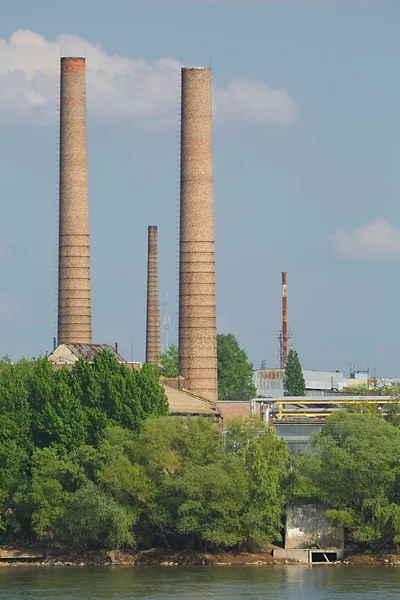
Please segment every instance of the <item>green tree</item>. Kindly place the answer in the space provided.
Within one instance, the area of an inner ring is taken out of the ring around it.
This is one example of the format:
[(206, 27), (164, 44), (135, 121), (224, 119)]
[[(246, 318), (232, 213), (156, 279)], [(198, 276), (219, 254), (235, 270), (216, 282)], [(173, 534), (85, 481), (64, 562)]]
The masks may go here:
[(288, 354), (287, 363), (285, 370), (283, 385), (284, 385), (284, 396), (306, 396), (305, 382), (298, 354), (295, 350), (291, 349)]
[[(253, 383), (253, 366), (248, 360), (247, 354), (239, 345), (235, 337), (231, 334), (217, 334), (218, 385), (218, 395), (220, 400), (227, 400), (248, 401), (256, 396), (256, 389)], [(163, 353), (159, 356), (160, 364), (160, 373), (165, 377), (177, 377), (179, 373), (178, 360), (178, 348), (171, 345), (167, 352)]]
[(109, 351), (105, 350), (96, 354), (93, 364), (78, 360), (70, 375), (70, 385), (75, 395), (79, 400), (85, 412), (88, 423), (88, 443), (95, 444), (100, 440), (104, 431), (108, 427), (120, 426), (134, 431), (140, 430), (147, 417), (151, 415), (168, 415), (168, 403), (164, 390), (160, 385), (156, 374), (150, 365), (144, 365), (141, 371), (131, 370), (123, 364), (119, 363)]
[(278, 440), (260, 424), (249, 424), (241, 421), (231, 425), (226, 433), (222, 433), (219, 426), (204, 419), (189, 418), (185, 419), (160, 419), (148, 421), (139, 437), (142, 462), (155, 483), (156, 493), (148, 505), (147, 536), (162, 539), (167, 546), (175, 545), (194, 548), (228, 548), (244, 546), (248, 548), (276, 540), (280, 538), (281, 520), (285, 496), (283, 483), (287, 476), (288, 460), (286, 445)]
[(14, 534), (20, 531), (21, 527), (17, 512), (18, 498), (18, 492), (23, 489), (26, 483), (27, 476), (26, 472), (29, 464), (28, 456), (26, 450), (18, 445), (15, 440), (0, 440), (0, 533), (2, 530), (6, 534)]
[(378, 417), (341, 411), (330, 416), (327, 420), (325, 428), (315, 436), (312, 456), (301, 458), (298, 468), (300, 475), (309, 482), (319, 500), (329, 508), (326, 515), (334, 524), (345, 527), (351, 540), (368, 544), (382, 543), (391, 544), (400, 542), (400, 430)]
[(242, 527), (242, 515), (249, 500), (248, 483), (248, 476), (242, 462), (235, 455), (221, 456), (219, 461), (206, 465), (196, 466), (188, 466), (180, 471), (169, 481), (168, 489), (175, 501), (175, 525), (178, 532), (187, 536), (187, 545), (199, 547), (207, 550), (208, 546), (214, 549), (228, 548), (237, 546), (243, 540)]
[(12, 440), (21, 448), (32, 449), (31, 428), (31, 423), (32, 415), (30, 406), (28, 401), (29, 393), (21, 374), (18, 365), (13, 365), (8, 362), (3, 361), (0, 365), (0, 440)]
[(44, 358), (36, 361), (26, 383), (28, 390), (28, 400), (32, 413), (32, 434), (34, 445), (38, 447), (47, 447), (51, 445), (56, 445), (68, 451), (85, 443), (86, 439), (87, 426), (85, 414), (80, 401), (73, 393), (69, 384), (69, 372), (65, 369), (55, 371), (48, 359)]
[(88, 482), (75, 493), (71, 498), (66, 509), (59, 520), (58, 530), (59, 538), (75, 546), (82, 547), (95, 547), (116, 549), (123, 545), (134, 546), (134, 538), (132, 532), (134, 517), (131, 513), (112, 498), (108, 496), (97, 486), (93, 482)]
[(289, 470), (289, 457), (286, 442), (278, 440), (273, 432), (265, 429), (264, 425), (258, 421), (249, 421), (235, 420), (230, 423), (227, 431), (226, 450), (235, 453), (242, 461), (245, 469), (248, 474), (248, 484), (249, 498), (242, 516), (243, 541), (247, 547), (271, 543), (273, 541), (280, 541)]
[(239, 345), (235, 337), (231, 334), (217, 334), (218, 381), (218, 396), (220, 400), (227, 400), (248, 401), (256, 396), (256, 389), (253, 382), (253, 366), (249, 361), (246, 353)]
[(106, 492), (110, 496), (119, 504), (128, 510), (132, 524), (136, 524), (144, 512), (150, 500), (155, 494), (154, 483), (138, 460), (137, 436), (131, 432), (117, 427), (106, 430), (105, 437), (99, 446), (100, 459), (99, 468), (96, 474), (96, 480)]
[(150, 364), (144, 364), (139, 372), (135, 371), (131, 374), (136, 377), (138, 387), (139, 387), (141, 395), (141, 404), (144, 415), (142, 422), (149, 416), (161, 416), (168, 415), (169, 407), (167, 398), (163, 388), (159, 383), (158, 375)]
[(60, 453), (60, 449), (52, 448), (37, 449), (32, 457), (31, 472), (31, 483), (26, 499), (20, 498), (21, 503), (26, 502), (31, 513), (32, 530), (38, 534), (52, 537), (56, 534), (60, 520), (70, 501), (72, 496), (83, 484), (87, 483), (88, 479), (83, 467), (71, 456)]
[(172, 344), (167, 350), (159, 355), (158, 358), (160, 365), (160, 374), (164, 377), (169, 378), (173, 378), (178, 377), (179, 373), (179, 358), (178, 347)]

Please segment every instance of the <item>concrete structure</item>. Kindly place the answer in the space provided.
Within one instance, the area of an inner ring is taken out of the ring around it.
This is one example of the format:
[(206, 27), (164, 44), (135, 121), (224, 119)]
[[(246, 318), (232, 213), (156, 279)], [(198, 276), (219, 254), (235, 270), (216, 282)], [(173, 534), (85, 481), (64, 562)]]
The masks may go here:
[(180, 374), (185, 378), (184, 387), (212, 401), (217, 401), (216, 311), (215, 282), (214, 221), (212, 152), (211, 70), (203, 68), (182, 68), (181, 128), (180, 222), (179, 302), (179, 358)]
[(251, 403), (247, 401), (242, 402), (232, 401), (217, 401), (216, 405), (222, 419), (226, 422), (236, 418), (240, 418), (247, 419), (251, 418), (252, 414), (252, 410)]
[(146, 363), (157, 363), (157, 357), (161, 352), (160, 317), (159, 289), (158, 266), (158, 231), (156, 226), (148, 226), (148, 254), (147, 277), (147, 307), (146, 330)]
[(60, 101), (60, 158), (59, 203), (59, 261), (58, 284), (58, 343), (82, 343), (91, 344), (92, 338), (91, 312), (90, 255), (87, 157), (86, 122), (85, 58), (61, 58)]
[(296, 504), (287, 506), (286, 511), (285, 540), (284, 549), (331, 549), (344, 550), (344, 532), (343, 528), (339, 528), (332, 525), (324, 516), (327, 508), (318, 504)]
[(285, 539), (284, 548), (276, 548), (273, 552), (274, 557), (292, 559), (302, 563), (333, 562), (343, 557), (344, 551), (344, 532), (343, 528), (334, 527), (325, 517), (326, 507), (318, 504), (294, 504), (286, 507)]
[(304, 564), (319, 563), (333, 563), (344, 558), (344, 550), (330, 549), (320, 549), (316, 550), (308, 549), (294, 549), (274, 548), (272, 553), (274, 558), (282, 560), (284, 559), (293, 561)]
[[(309, 370), (303, 369), (303, 375), (305, 380), (307, 397), (317, 397), (342, 391), (347, 382), (340, 371), (325, 371)], [(254, 372), (253, 382), (257, 389), (257, 397), (278, 398), (283, 396), (283, 389), (284, 369), (259, 369)]]

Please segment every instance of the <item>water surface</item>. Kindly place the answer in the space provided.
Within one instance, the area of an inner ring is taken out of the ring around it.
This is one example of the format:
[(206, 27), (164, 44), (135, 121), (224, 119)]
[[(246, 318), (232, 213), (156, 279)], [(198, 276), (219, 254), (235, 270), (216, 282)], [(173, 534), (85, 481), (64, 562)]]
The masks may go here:
[(348, 600), (400, 600), (400, 567), (395, 567), (305, 566), (290, 566), (260, 567), (117, 567), (0, 567), (0, 600), (87, 600), (127, 600), (134, 599), (151, 600), (174, 599), (197, 600), (201, 599), (248, 600), (270, 599), (279, 600), (338, 600), (344, 598)]

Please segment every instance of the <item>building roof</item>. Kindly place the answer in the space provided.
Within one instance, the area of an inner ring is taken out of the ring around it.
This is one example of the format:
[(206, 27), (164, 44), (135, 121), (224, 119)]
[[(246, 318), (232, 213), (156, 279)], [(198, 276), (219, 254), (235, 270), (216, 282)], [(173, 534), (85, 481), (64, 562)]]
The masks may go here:
[(66, 343), (64, 344), (60, 344), (48, 357), (49, 361), (56, 364), (71, 364), (76, 362), (77, 360), (82, 359), (88, 362), (92, 362), (99, 351), (104, 350), (109, 350), (119, 362), (126, 363), (125, 359), (116, 351), (114, 347), (108, 344), (96, 344), (74, 343)]
[(219, 414), (214, 403), (205, 400), (189, 392), (176, 389), (164, 384), (162, 384), (168, 400), (169, 406), (169, 411), (170, 415), (200, 415), (218, 417)]

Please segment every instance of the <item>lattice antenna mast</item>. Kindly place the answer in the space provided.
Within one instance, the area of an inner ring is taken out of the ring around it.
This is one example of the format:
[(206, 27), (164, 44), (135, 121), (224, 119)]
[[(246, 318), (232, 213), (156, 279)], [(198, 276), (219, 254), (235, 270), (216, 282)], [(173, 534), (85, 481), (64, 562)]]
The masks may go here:
[(165, 305), (164, 324), (166, 342), (166, 346), (165, 351), (168, 351), (169, 347), (169, 332), (171, 324), (171, 318), (169, 306), (168, 294), (167, 293)]

